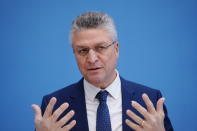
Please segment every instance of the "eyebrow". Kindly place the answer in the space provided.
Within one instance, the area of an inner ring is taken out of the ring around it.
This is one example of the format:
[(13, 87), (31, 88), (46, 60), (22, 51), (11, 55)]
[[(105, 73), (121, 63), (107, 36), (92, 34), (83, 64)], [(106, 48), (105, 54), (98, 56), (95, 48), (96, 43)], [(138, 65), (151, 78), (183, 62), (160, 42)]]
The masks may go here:
[(90, 48), (87, 46), (77, 45), (74, 47), (79, 48)]
[[(104, 44), (108, 44), (110, 42), (98, 42), (100, 43), (96, 43), (94, 47), (99, 46), (103, 46)], [(78, 45), (75, 46), (78, 48), (90, 48), (88, 46)]]

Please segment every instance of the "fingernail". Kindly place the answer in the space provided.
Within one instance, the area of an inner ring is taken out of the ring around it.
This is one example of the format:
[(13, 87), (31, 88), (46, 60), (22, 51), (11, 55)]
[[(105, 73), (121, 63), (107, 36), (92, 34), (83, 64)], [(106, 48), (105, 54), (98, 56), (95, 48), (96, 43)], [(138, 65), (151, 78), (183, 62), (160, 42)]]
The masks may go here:
[(71, 121), (75, 123), (73, 124), (76, 124), (76, 120)]
[(67, 103), (64, 103), (68, 108), (69, 104), (70, 103), (65, 102)]
[(51, 103), (51, 100), (53, 104), (54, 103), (56, 102), (56, 98), (54, 97), (53, 96), (50, 100)]
[(70, 113), (73, 114), (75, 113), (74, 110), (71, 110)]
[(127, 119), (124, 121), (127, 123), (130, 121)]
[(68, 106), (67, 103), (64, 103), (61, 105), (63, 108)]
[(167, 100), (165, 99), (167, 98), (163, 97), (163, 101)]
[(50, 98), (53, 99), (57, 99), (54, 97)]
[(136, 103), (136, 101), (132, 101), (132, 105), (135, 105)]
[(33, 109), (36, 105), (37, 104), (32, 104), (31, 106)]
[(147, 97), (148, 96), (145, 92), (144, 94), (143, 92), (142, 97)]

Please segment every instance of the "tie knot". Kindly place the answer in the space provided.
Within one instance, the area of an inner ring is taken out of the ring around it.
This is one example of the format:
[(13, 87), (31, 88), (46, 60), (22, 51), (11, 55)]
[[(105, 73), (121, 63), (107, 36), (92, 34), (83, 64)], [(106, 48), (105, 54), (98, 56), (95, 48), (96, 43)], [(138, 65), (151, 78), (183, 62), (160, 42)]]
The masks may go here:
[(101, 102), (102, 101), (106, 102), (107, 96), (108, 96), (108, 92), (106, 91), (100, 91), (96, 96), (97, 99)]

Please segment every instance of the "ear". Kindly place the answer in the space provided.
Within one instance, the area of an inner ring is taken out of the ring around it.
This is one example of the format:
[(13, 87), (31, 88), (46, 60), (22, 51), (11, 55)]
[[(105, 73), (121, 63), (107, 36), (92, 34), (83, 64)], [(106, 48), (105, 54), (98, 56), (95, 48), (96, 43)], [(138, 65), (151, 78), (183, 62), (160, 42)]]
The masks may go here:
[(117, 41), (115, 44), (115, 50), (117, 54), (117, 57), (119, 57), (119, 43)]

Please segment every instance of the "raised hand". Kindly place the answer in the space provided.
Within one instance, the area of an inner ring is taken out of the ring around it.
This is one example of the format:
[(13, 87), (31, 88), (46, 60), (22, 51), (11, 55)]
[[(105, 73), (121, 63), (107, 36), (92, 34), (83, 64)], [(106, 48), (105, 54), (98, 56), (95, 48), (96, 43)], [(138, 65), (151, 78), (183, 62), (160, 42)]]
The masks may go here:
[(57, 100), (54, 96), (50, 101), (46, 108), (46, 109), (43, 116), (40, 108), (38, 105), (33, 104), (32, 107), (34, 109), (35, 113), (35, 123), (36, 131), (68, 131), (75, 126), (76, 122), (76, 120), (72, 120), (71, 122), (66, 125), (64, 124), (66, 123), (73, 117), (75, 112), (72, 110), (69, 112), (63, 117), (58, 121), (57, 120), (62, 113), (69, 107), (69, 105), (68, 103), (64, 103), (57, 109), (52, 113), (53, 108)]
[(143, 115), (144, 119), (144, 120), (138, 116), (133, 112), (131, 110), (127, 110), (126, 114), (136, 122), (136, 123), (133, 122), (127, 119), (125, 121), (128, 126), (137, 131), (165, 131), (164, 124), (164, 119), (165, 115), (163, 109), (163, 105), (165, 98), (160, 98), (157, 102), (156, 110), (153, 105), (153, 104), (150, 100), (147, 94), (144, 93), (142, 96), (143, 99), (147, 107), (147, 109), (146, 109), (140, 105), (140, 104), (135, 101), (132, 101), (131, 106), (133, 106), (137, 111)]

